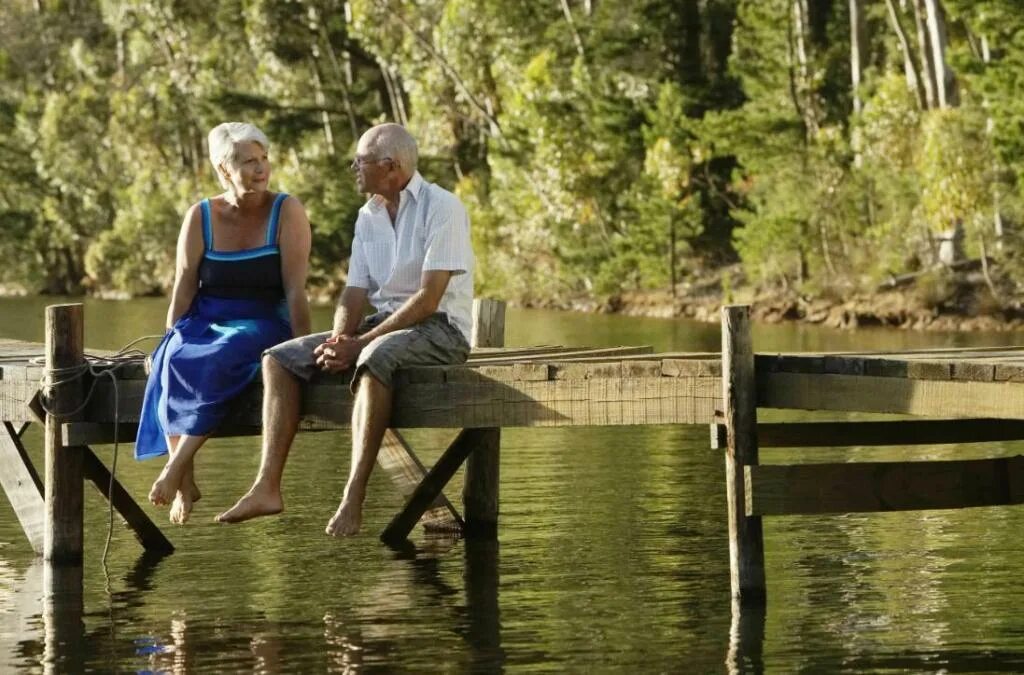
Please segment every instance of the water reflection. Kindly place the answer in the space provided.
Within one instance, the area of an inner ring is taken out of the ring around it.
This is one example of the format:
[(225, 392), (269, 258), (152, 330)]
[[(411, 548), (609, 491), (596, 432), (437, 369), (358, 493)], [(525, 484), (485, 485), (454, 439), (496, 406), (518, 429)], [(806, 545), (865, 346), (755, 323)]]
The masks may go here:
[(84, 607), (83, 588), (83, 568), (79, 565), (54, 565), (44, 562), (42, 577), (42, 612), (44, 627), (44, 644), (43, 665), (46, 673), (72, 672), (82, 672), (84, 668), (85, 627), (83, 620)]
[(731, 604), (731, 620), (727, 653), (725, 663), (729, 675), (752, 674), (759, 675), (764, 672), (764, 663), (763, 654), (765, 635), (766, 607), (742, 603), (738, 598), (733, 598)]

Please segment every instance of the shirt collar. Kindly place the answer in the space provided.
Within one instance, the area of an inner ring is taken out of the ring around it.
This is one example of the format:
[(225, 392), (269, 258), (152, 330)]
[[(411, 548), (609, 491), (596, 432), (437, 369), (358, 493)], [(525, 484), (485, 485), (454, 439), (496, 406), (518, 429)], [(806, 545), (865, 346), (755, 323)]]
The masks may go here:
[[(416, 171), (400, 194), (408, 194), (414, 201), (418, 201), (421, 190), (426, 182), (418, 171)], [(367, 204), (370, 211), (375, 213), (384, 208), (384, 198), (379, 195), (375, 195), (370, 198)]]
[(405, 193), (411, 196), (414, 201), (418, 201), (420, 190), (425, 182), (421, 175), (418, 171), (415, 171), (403, 191)]

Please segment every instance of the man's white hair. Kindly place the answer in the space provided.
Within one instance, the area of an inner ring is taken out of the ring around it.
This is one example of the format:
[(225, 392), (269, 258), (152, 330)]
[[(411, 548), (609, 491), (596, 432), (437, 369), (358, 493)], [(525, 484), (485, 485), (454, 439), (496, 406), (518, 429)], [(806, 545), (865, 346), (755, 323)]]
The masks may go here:
[(410, 176), (417, 170), (418, 156), (418, 149), (416, 141), (412, 136), (403, 126), (393, 123), (385, 123), (372, 128), (366, 133), (370, 136), (368, 145), (377, 159), (390, 158), (407, 171)]
[(219, 181), (226, 190), (230, 185), (220, 168), (222, 165), (235, 167), (236, 148), (239, 143), (251, 141), (260, 144), (265, 151), (269, 152), (270, 146), (269, 140), (263, 132), (254, 125), (248, 123), (234, 122), (227, 122), (218, 125), (209, 132), (208, 141), (209, 157)]

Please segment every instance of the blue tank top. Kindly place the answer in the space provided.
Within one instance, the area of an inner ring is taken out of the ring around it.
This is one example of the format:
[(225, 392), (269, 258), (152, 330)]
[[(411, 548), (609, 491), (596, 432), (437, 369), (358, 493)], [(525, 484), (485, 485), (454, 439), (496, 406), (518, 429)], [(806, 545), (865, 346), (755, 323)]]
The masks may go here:
[(264, 246), (237, 251), (223, 252), (214, 250), (210, 200), (205, 198), (201, 203), (204, 252), (199, 268), (199, 293), (208, 297), (254, 299), (275, 302), (284, 300), (284, 287), (282, 275), (280, 249), (277, 241), (278, 223), (282, 203), (289, 196), (285, 193), (279, 193), (274, 200), (267, 225)]

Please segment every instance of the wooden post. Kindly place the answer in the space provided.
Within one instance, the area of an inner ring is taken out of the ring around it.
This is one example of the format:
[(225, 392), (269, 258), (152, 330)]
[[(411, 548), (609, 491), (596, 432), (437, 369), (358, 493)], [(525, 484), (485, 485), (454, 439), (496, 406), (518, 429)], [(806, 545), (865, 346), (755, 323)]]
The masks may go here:
[(749, 306), (728, 306), (722, 308), (722, 374), (724, 414), (727, 436), (726, 470), (731, 582), (732, 596), (744, 603), (763, 604), (766, 598), (762, 520), (759, 516), (747, 517), (746, 511), (744, 466), (758, 464), (756, 401), (756, 387)]
[[(499, 507), (500, 427), (475, 430), (476, 446), (467, 459), (463, 495), (465, 531), (467, 537), (486, 538), (492, 539), (497, 537), (497, 526)], [(488, 299), (475, 299), (473, 308), (472, 346), (477, 347), (504, 347), (505, 302)]]
[[(46, 518), (44, 538), (44, 559), (51, 563), (79, 565), (82, 561), (83, 543), (83, 453), (81, 447), (63, 447), (61, 423), (83, 402), (83, 378), (76, 378), (58, 386), (50, 386), (48, 391), (45, 439), (45, 486)], [(48, 384), (65, 381), (76, 373), (66, 370), (84, 364), (83, 305), (79, 304), (50, 305), (46, 309), (45, 336), (45, 349)]]

